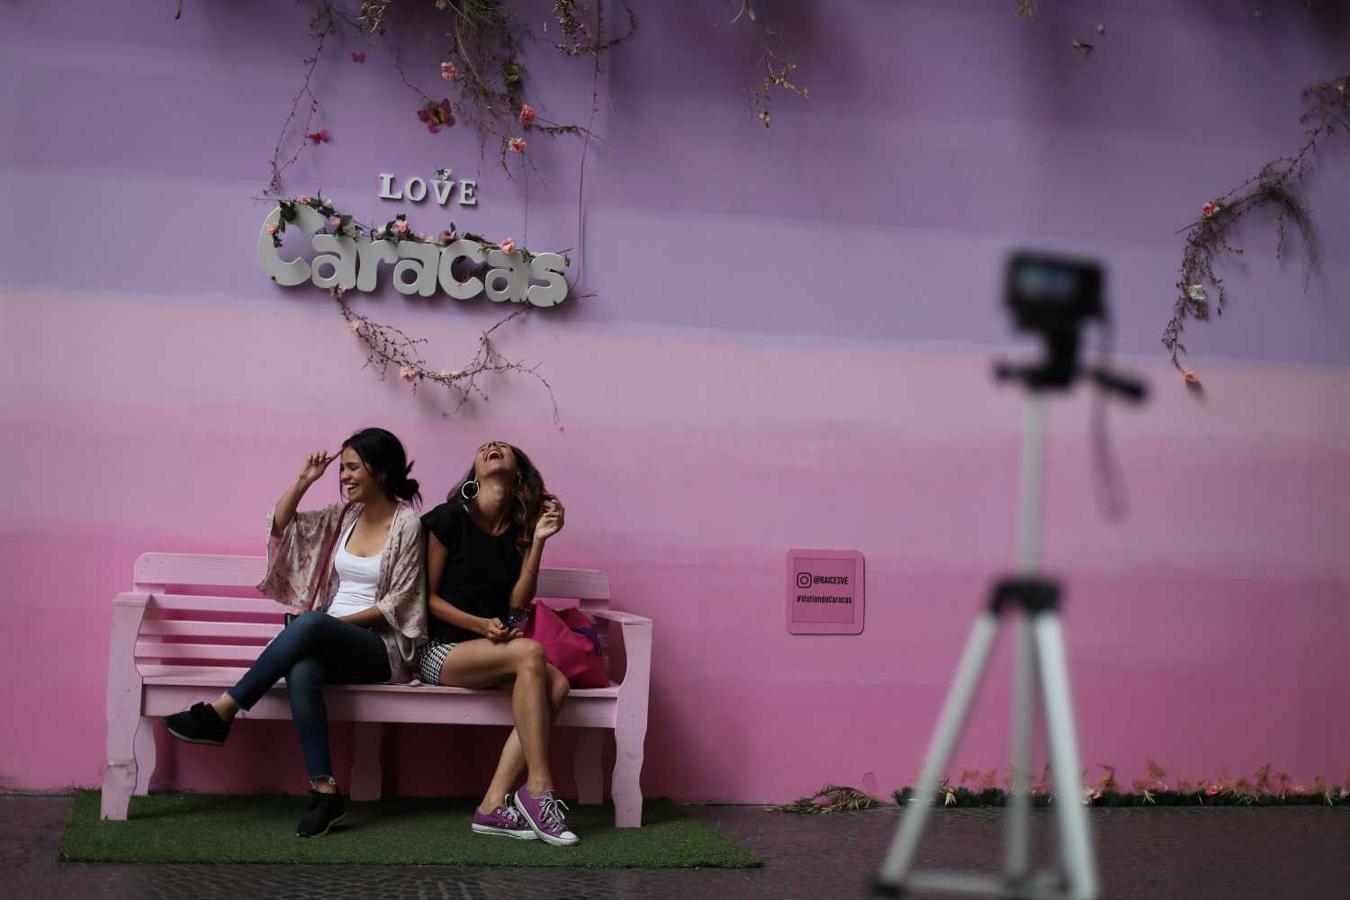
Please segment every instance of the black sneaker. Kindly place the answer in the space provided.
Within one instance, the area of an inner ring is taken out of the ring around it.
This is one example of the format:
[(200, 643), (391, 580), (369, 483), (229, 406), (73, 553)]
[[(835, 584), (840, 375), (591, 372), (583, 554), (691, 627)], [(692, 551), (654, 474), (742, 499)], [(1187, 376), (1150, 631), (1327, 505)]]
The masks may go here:
[(206, 703), (199, 702), (193, 705), (189, 710), (164, 717), (165, 724), (170, 734), (179, 739), (187, 742), (220, 746), (224, 744), (228, 735), (232, 722), (223, 721), (212, 707)]
[(346, 813), (346, 804), (340, 792), (326, 793), (311, 790), (309, 807), (297, 826), (297, 837), (312, 837), (325, 835), (333, 825), (342, 820)]

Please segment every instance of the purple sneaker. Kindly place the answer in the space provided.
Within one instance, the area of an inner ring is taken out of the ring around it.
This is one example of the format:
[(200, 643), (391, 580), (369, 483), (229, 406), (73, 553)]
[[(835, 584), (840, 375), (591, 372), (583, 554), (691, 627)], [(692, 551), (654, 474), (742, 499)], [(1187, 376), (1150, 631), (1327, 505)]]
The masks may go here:
[(486, 814), (476, 809), (473, 815), (471, 829), (474, 833), (506, 836), (523, 840), (535, 840), (536, 836), (533, 829), (526, 823), (514, 807), (512, 799), (508, 794), (505, 805), (497, 808), (491, 814)]
[(533, 797), (523, 785), (515, 794), (513, 800), (515, 808), (528, 826), (539, 839), (556, 846), (568, 846), (579, 842), (579, 836), (567, 829), (564, 817), (565, 803), (555, 798), (551, 790), (537, 797)]

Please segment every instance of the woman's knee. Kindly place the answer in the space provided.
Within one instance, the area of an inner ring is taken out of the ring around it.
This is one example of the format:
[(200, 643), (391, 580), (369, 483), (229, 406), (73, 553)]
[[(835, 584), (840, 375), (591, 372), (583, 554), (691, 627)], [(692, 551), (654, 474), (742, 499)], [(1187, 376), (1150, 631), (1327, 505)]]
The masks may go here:
[(312, 610), (303, 613), (296, 617), (284, 630), (283, 634), (290, 636), (292, 640), (311, 640), (330, 618), (326, 613)]
[(545, 655), (543, 645), (534, 640), (526, 638), (519, 638), (508, 644), (517, 673), (526, 671), (543, 674), (546, 664)]

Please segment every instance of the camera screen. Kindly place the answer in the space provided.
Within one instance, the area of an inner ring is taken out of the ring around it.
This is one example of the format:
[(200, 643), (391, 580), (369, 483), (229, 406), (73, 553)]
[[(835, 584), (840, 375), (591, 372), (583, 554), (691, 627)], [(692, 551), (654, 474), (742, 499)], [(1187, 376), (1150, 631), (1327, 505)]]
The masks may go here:
[(1077, 269), (1034, 263), (1024, 263), (1018, 267), (1015, 276), (1015, 293), (1023, 300), (1030, 303), (1063, 304), (1075, 301), (1080, 295), (1081, 286)]

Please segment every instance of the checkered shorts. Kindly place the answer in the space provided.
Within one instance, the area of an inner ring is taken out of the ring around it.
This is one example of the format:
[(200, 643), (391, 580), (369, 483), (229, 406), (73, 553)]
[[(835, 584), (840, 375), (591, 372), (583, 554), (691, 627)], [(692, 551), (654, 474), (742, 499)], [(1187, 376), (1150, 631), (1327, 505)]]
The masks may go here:
[(459, 644), (455, 643), (442, 643), (432, 640), (422, 646), (418, 651), (416, 659), (419, 680), (424, 684), (433, 685), (439, 684), (440, 670), (449, 653)]

